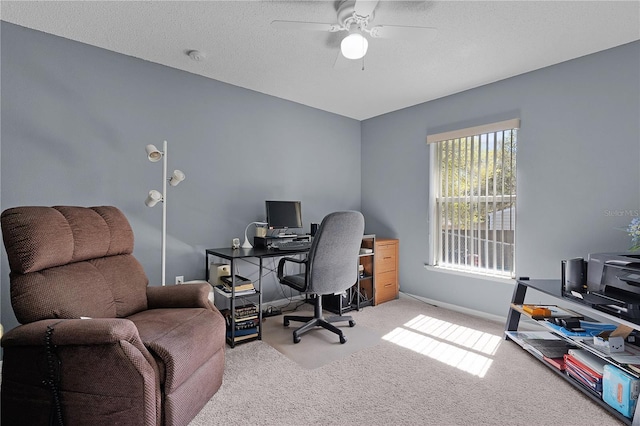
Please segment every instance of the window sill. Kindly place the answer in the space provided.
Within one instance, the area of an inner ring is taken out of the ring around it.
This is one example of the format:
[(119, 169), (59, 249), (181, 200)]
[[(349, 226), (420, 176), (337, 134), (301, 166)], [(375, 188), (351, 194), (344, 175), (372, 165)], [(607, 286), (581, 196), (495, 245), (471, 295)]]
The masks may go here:
[(424, 266), (428, 271), (449, 274), (471, 278), (478, 279), (488, 280), (494, 282), (498, 282), (511, 285), (516, 285), (516, 280), (512, 278), (508, 278), (503, 276), (493, 275), (488, 274), (479, 272), (471, 271), (464, 271), (452, 269), (425, 264)]

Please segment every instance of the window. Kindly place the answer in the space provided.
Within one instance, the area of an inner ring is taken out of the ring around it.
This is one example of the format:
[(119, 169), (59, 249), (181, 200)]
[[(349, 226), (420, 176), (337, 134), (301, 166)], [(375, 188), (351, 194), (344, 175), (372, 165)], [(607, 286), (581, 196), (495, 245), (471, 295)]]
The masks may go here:
[(434, 236), (433, 260), (435, 265), (452, 269), (514, 278), (515, 231), (516, 217), (516, 166), (518, 119), (478, 127), (428, 136), (427, 142), (433, 146), (433, 172), (432, 195), (434, 220), (431, 225)]

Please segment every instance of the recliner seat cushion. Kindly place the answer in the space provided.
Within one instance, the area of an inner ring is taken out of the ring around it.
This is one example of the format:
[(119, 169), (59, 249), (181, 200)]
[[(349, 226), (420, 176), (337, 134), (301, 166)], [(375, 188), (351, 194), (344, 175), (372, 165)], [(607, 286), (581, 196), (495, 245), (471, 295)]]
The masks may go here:
[[(224, 349), (225, 340), (213, 337), (224, 335), (225, 323), (219, 320), (219, 313), (206, 309), (181, 309), (172, 308), (168, 309), (152, 309), (135, 314), (128, 317), (137, 327), (141, 340), (148, 349), (156, 358), (160, 372), (160, 380), (164, 385), (165, 393), (169, 394), (178, 387), (219, 350)], [(217, 329), (211, 328), (214, 323)]]

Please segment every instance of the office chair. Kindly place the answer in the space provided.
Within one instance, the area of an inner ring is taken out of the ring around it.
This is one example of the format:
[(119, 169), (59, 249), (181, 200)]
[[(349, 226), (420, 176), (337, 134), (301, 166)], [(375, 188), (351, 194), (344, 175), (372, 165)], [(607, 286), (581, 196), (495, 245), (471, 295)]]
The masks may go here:
[[(305, 322), (305, 324), (293, 331), (293, 343), (299, 343), (302, 334), (318, 326), (322, 327), (339, 335), (341, 344), (345, 343), (346, 339), (342, 331), (332, 324), (341, 321), (348, 321), (351, 328), (356, 325), (351, 316), (337, 316), (324, 318), (322, 314), (322, 295), (330, 295), (343, 292), (353, 286), (357, 281), (357, 267), (360, 248), (364, 231), (364, 216), (358, 211), (342, 211), (329, 214), (323, 220), (314, 238), (309, 252), (306, 259), (301, 259), (285, 257), (281, 259), (278, 265), (278, 278), (281, 283), (301, 292), (315, 295), (314, 316), (284, 316), (284, 326), (288, 326), (290, 321)], [(293, 275), (284, 275), (284, 267), (290, 261), (304, 266), (304, 273)]]

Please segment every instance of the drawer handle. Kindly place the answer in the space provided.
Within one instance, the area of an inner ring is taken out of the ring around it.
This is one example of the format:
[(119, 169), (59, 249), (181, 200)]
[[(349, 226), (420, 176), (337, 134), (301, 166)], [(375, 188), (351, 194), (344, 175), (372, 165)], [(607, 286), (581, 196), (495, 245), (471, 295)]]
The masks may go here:
[(388, 257), (383, 257), (383, 259), (389, 259), (393, 258), (390, 256), (386, 256)]
[(385, 287), (389, 287), (393, 285), (392, 283), (388, 283), (383, 286)]

